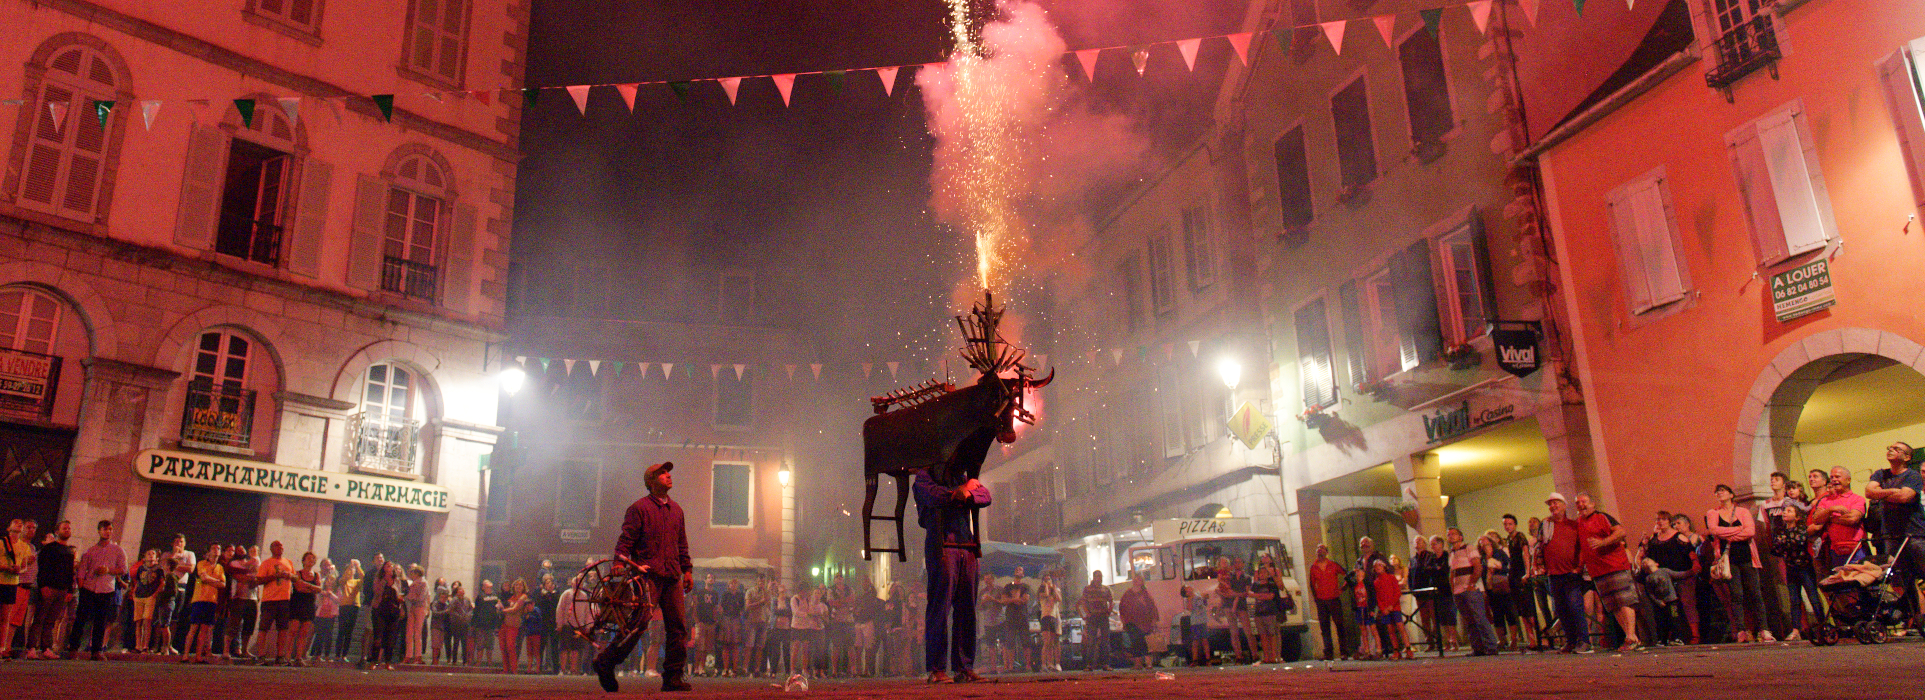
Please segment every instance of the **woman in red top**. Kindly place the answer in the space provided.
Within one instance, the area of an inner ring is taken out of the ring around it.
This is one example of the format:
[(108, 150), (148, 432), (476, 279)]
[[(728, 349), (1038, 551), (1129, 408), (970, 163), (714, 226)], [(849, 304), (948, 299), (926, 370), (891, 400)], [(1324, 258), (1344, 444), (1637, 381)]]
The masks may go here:
[(1401, 608), (1403, 585), (1399, 577), (1384, 560), (1378, 560), (1373, 565), (1373, 584), (1376, 594), (1376, 622), (1388, 635), (1392, 647), (1384, 651), (1385, 658), (1396, 658), (1400, 655), (1409, 659), (1413, 654), (1405, 639), (1404, 620)]

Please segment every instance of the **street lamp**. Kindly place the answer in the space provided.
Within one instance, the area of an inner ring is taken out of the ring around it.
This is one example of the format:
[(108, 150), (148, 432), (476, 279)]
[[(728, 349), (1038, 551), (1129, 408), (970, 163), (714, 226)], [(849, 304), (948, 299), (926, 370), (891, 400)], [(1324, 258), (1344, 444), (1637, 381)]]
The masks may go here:
[(786, 487), (791, 484), (792, 476), (791, 471), (785, 468), (778, 471), (777, 477), (780, 485)]
[(1240, 382), (1242, 367), (1234, 358), (1224, 357), (1219, 360), (1216, 367), (1219, 376), (1228, 389), (1234, 390)]
[(500, 372), (497, 376), (498, 384), (502, 391), (511, 396), (517, 393), (525, 385), (527, 378), (526, 372), (517, 366), (510, 366)]

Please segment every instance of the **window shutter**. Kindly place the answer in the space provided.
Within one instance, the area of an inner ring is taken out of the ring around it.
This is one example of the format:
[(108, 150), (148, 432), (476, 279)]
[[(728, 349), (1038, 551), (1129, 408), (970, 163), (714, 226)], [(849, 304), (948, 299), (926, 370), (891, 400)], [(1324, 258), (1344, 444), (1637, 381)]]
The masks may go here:
[(1351, 281), (1343, 284), (1339, 289), (1339, 300), (1343, 319), (1349, 377), (1352, 384), (1360, 384), (1369, 380), (1369, 354), (1361, 303), (1356, 282)]
[[(67, 141), (65, 129), (78, 121), (72, 108), (74, 93), (66, 87), (49, 82), (43, 90), (43, 98), (36, 104), (37, 110), (32, 113), (35, 126), (28, 162), (25, 167), (20, 196), (22, 200), (50, 207), (57, 201), (61, 168)], [(67, 117), (56, 124), (49, 108), (50, 104), (67, 104), (68, 110)]]
[(383, 227), (386, 212), (387, 184), (379, 179), (363, 175), (358, 178), (356, 190), (356, 205), (351, 233), (346, 281), (350, 287), (371, 291), (379, 288), (382, 261)]
[(1630, 204), (1637, 221), (1637, 245), (1641, 254), (1640, 262), (1648, 289), (1650, 308), (1680, 300), (1685, 294), (1685, 286), (1677, 253), (1673, 244), (1673, 231), (1665, 203), (1662, 177), (1653, 177), (1632, 191)]
[(176, 243), (191, 248), (204, 250), (212, 248), (218, 207), (224, 175), (229, 137), (215, 126), (195, 127), (190, 134), (183, 178), (183, 187), (175, 239)]
[(1488, 233), (1484, 227), (1481, 213), (1473, 213), (1468, 223), (1472, 230), (1472, 244), (1481, 296), (1484, 306), (1484, 321), (1491, 322), (1501, 317), (1497, 305), (1495, 277), (1493, 275)]
[(1763, 120), (1758, 126), (1759, 141), (1768, 170), (1785, 238), (1787, 253), (1793, 255), (1822, 248), (1828, 240), (1825, 208), (1819, 200), (1820, 191), (1816, 188), (1816, 161), (1809, 158), (1795, 118), (1799, 111), (1793, 110)]
[(1772, 183), (1758, 136), (1758, 124), (1745, 124), (1726, 137), (1741, 193), (1750, 217), (1752, 239), (1761, 265), (1765, 265), (1784, 259), (1789, 254), (1772, 187)]
[(453, 224), (448, 241), (443, 288), (441, 292), (443, 306), (461, 312), (473, 311), (471, 283), (476, 255), (476, 244), (477, 210), (473, 205), (455, 204)]
[(93, 113), (96, 108), (93, 99), (76, 96), (71, 104), (78, 112), (70, 116), (76, 131), (74, 144), (70, 150), (62, 207), (63, 213), (84, 220), (94, 220), (96, 198), (101, 178), (107, 138), (107, 129)]
[(1429, 239), (1415, 242), (1393, 258), (1390, 267), (1390, 276), (1395, 296), (1400, 361), (1405, 370), (1439, 357), (1442, 343), (1441, 328), (1432, 269)]
[(1640, 219), (1632, 200), (1632, 193), (1638, 184), (1633, 183), (1611, 193), (1609, 203), (1621, 270), (1630, 307), (1633, 314), (1642, 313), (1654, 306), (1650, 282), (1647, 278), (1639, 244), (1642, 237), (1639, 231)]
[(1331, 350), (1325, 301), (1320, 298), (1298, 309), (1295, 316), (1296, 336), (1299, 355), (1303, 400), (1307, 406), (1328, 406), (1336, 403), (1336, 396), (1331, 358)]
[(1925, 113), (1921, 109), (1918, 87), (1908, 49), (1901, 49), (1878, 63), (1879, 71), (1914, 195), (1915, 206), (1925, 206)]
[(315, 158), (308, 158), (302, 168), (302, 179), (289, 244), (288, 267), (291, 272), (310, 277), (319, 277), (321, 251), (326, 232), (329, 194), (333, 167)]

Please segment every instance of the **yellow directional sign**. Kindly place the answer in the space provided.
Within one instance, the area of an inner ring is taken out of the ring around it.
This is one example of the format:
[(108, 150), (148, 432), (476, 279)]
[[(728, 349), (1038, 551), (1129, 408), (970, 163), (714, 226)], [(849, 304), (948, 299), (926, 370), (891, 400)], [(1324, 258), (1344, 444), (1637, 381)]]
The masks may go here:
[(1244, 402), (1228, 421), (1228, 428), (1232, 435), (1242, 442), (1250, 449), (1255, 449), (1263, 438), (1268, 435), (1272, 427), (1267, 419), (1250, 402)]

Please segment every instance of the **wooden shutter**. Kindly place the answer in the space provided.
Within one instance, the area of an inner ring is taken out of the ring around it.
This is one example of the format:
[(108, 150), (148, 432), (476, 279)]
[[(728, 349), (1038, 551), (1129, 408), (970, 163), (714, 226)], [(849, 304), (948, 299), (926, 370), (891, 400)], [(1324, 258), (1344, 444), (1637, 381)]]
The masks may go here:
[(1362, 384), (1370, 379), (1370, 360), (1362, 308), (1356, 281), (1348, 281), (1339, 288), (1339, 300), (1343, 321), (1349, 379), (1353, 384)]
[(350, 287), (371, 291), (379, 289), (382, 260), (383, 226), (386, 214), (387, 184), (379, 179), (363, 175), (357, 179), (355, 212), (351, 231), (346, 282)]
[(1488, 233), (1484, 227), (1481, 212), (1474, 212), (1467, 224), (1471, 229), (1473, 253), (1484, 311), (1484, 320), (1488, 323), (1503, 316), (1498, 312), (1495, 281), (1488, 238)]
[(1295, 315), (1296, 339), (1299, 357), (1303, 399), (1307, 406), (1329, 406), (1337, 402), (1331, 358), (1331, 350), (1325, 301), (1319, 298), (1298, 309)]
[(1758, 123), (1758, 139), (1768, 170), (1783, 230), (1788, 254), (1795, 255), (1824, 247), (1829, 238), (1827, 222), (1828, 212), (1819, 197), (1821, 192), (1815, 185), (1818, 177), (1816, 160), (1804, 143), (1796, 117), (1802, 110), (1794, 109), (1766, 118)]
[(288, 269), (292, 272), (309, 277), (319, 277), (323, 242), (325, 238), (329, 195), (333, 168), (330, 164), (310, 157), (303, 163), (301, 182), (288, 243)]
[[(448, 252), (443, 272), (442, 305), (458, 312), (469, 312), (474, 310), (473, 300), (475, 296), (471, 289), (475, 262), (478, 256), (476, 237), (478, 215), (475, 206), (457, 203), (453, 208), (454, 214), (450, 234), (447, 239)], [(602, 282), (605, 288), (606, 278)]]
[(1405, 370), (1439, 357), (1442, 339), (1429, 239), (1423, 239), (1415, 242), (1392, 258), (1389, 271), (1395, 297), (1400, 361)]
[(1639, 230), (1640, 220), (1631, 193), (1643, 183), (1633, 183), (1613, 191), (1609, 196), (1609, 205), (1621, 271), (1630, 308), (1633, 314), (1641, 313), (1653, 307), (1651, 285), (1646, 275), (1646, 267), (1642, 261), (1643, 253), (1639, 246), (1642, 236)]
[(1902, 48), (1878, 63), (1878, 68), (1899, 143), (1914, 195), (1915, 206), (1925, 207), (1925, 112), (1921, 108), (1918, 85), (1909, 48)]
[(1727, 135), (1727, 142), (1741, 194), (1744, 200), (1751, 226), (1751, 235), (1760, 265), (1766, 265), (1783, 259), (1789, 255), (1770, 177), (1758, 136), (1758, 125), (1754, 122), (1741, 127)]
[(111, 115), (106, 125), (96, 116), (94, 99), (76, 97), (71, 104), (73, 108), (68, 117), (73, 123), (75, 138), (72, 146), (68, 151), (65, 186), (60, 209), (64, 214), (87, 221), (95, 220), (95, 204), (101, 180), (107, 143), (107, 127), (111, 125)]
[(1639, 313), (1684, 298), (1687, 287), (1673, 239), (1673, 229), (1663, 193), (1664, 177), (1658, 175), (1636, 181), (1619, 188), (1610, 194), (1610, 205), (1621, 269), (1625, 277), (1625, 286), (1632, 313)]
[[(43, 96), (29, 118), (35, 121), (34, 136), (30, 141), (20, 196), (21, 200), (51, 208), (58, 200), (60, 173), (67, 142), (65, 129), (78, 120), (72, 107), (74, 93), (64, 86), (48, 82), (43, 89)], [(56, 122), (49, 107), (53, 104), (66, 104), (68, 110), (64, 118)]]
[(175, 242), (183, 246), (203, 250), (212, 248), (228, 153), (229, 137), (214, 126), (194, 127), (190, 134), (183, 175), (183, 189), (180, 204)]

